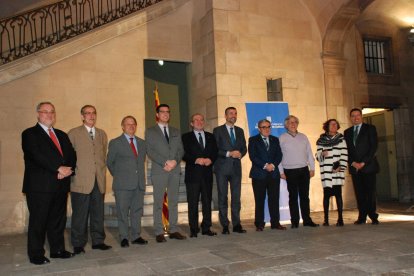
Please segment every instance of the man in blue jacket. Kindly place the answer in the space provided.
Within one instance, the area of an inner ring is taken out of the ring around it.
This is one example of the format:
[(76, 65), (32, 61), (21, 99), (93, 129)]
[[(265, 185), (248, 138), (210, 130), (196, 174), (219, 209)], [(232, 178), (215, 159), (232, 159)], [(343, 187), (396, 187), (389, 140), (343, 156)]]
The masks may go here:
[(264, 208), (266, 193), (268, 198), (268, 205), (271, 221), (271, 229), (286, 230), (286, 227), (282, 226), (279, 221), (279, 204), (280, 176), (278, 166), (282, 159), (282, 153), (278, 138), (274, 136), (270, 135), (271, 131), (271, 125), (270, 121), (263, 119), (258, 122), (259, 134), (249, 138), (249, 144), (248, 148), (249, 156), (252, 162), (252, 167), (250, 173), (250, 177), (252, 181), (255, 200), (255, 221), (256, 231), (263, 231), (265, 225), (264, 216)]

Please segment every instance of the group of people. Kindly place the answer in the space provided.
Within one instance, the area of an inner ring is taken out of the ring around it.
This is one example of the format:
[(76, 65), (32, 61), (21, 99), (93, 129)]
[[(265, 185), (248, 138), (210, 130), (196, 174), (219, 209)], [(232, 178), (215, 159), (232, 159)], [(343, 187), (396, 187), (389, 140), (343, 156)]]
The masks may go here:
[[(188, 216), (191, 238), (196, 238), (199, 233), (209, 236), (218, 235), (212, 230), (211, 208), (214, 172), (217, 184), (219, 217), (223, 235), (230, 235), (230, 219), (233, 233), (246, 233), (240, 221), (242, 164), (241, 160), (248, 151), (252, 164), (250, 172), (255, 200), (255, 225), (257, 231), (263, 231), (265, 226), (264, 210), (266, 194), (268, 199), (271, 229), (286, 230), (280, 223), (279, 210), (280, 179), (285, 179), (287, 183), (291, 221), (291, 228), (299, 228), (299, 204), (304, 226), (317, 227), (310, 217), (309, 196), (309, 183), (315, 172), (314, 158), (308, 138), (297, 130), (299, 122), (297, 117), (290, 115), (285, 120), (286, 132), (278, 138), (271, 135), (271, 122), (265, 119), (258, 121), (259, 134), (251, 137), (247, 148), (243, 129), (235, 125), (237, 118), (237, 109), (229, 106), (225, 111), (225, 124), (217, 127), (211, 133), (204, 130), (204, 115), (197, 113), (191, 116), (191, 131), (182, 135), (179, 130), (169, 125), (170, 107), (166, 104), (159, 105), (156, 109), (157, 124), (147, 129), (144, 140), (136, 136), (137, 122), (133, 116), (125, 116), (121, 122), (122, 134), (109, 142), (105, 131), (96, 127), (97, 113), (95, 106), (86, 105), (81, 108), (82, 125), (72, 129), (67, 134), (53, 127), (56, 120), (55, 106), (49, 102), (41, 102), (36, 107), (38, 123), (22, 132), (22, 142), (25, 164), (23, 187), (29, 212), (28, 241), (28, 255), (31, 263), (39, 265), (51, 262), (45, 256), (44, 244), (47, 235), (50, 251), (50, 258), (70, 258), (77, 254), (85, 253), (89, 230), (93, 249), (108, 250), (112, 246), (105, 244), (104, 217), (104, 199), (107, 167), (113, 178), (112, 188), (114, 192), (120, 242), (121, 247), (129, 247), (129, 243), (144, 245), (148, 243), (141, 235), (141, 222), (146, 184), (145, 173), (145, 162), (147, 155), (151, 160), (151, 180), (153, 187), (153, 215), (155, 239), (158, 243), (166, 242), (162, 217), (164, 193), (168, 194), (169, 227), (168, 235), (170, 239), (185, 240), (186, 236), (177, 228), (179, 184), (181, 171), (180, 162), (185, 161), (185, 181), (188, 205)], [(345, 131), (345, 137), (338, 133), (339, 123), (334, 119), (328, 120), (323, 126), (325, 133), (318, 139), (316, 158), (320, 163), (324, 197), (325, 225), (329, 225), (328, 215), (329, 199), (332, 195), (336, 196), (338, 211), (338, 226), (343, 226), (341, 187), (344, 183), (344, 170), (349, 166), (354, 185), (359, 212), (357, 224), (366, 223), (367, 214), (374, 224), (378, 224), (375, 202), (375, 177), (378, 167), (375, 157), (377, 142), (375, 126), (362, 123), (362, 111), (354, 108), (350, 113), (353, 126)], [(67, 194), (71, 192), (72, 217), (71, 224), (71, 241), (73, 253), (65, 250), (64, 233), (66, 222)], [(228, 203), (229, 185), (231, 198), (231, 218), (228, 217)], [(201, 198), (203, 219), (200, 225), (198, 205)]]

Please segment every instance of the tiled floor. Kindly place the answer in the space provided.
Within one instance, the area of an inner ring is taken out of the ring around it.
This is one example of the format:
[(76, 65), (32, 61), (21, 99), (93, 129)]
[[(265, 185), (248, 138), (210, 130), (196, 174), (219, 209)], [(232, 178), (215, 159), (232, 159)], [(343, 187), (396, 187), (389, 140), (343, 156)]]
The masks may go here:
[[(336, 214), (332, 214), (332, 226), (315, 228), (303, 227), (282, 231), (266, 228), (264, 232), (256, 232), (251, 221), (242, 221), (248, 234), (242, 234), (218, 235), (214, 237), (200, 236), (182, 241), (170, 240), (162, 244), (156, 243), (150, 226), (143, 229), (143, 236), (149, 239), (149, 244), (144, 246), (132, 245), (126, 249), (119, 246), (116, 228), (107, 228), (107, 243), (114, 247), (107, 251), (92, 250), (88, 244), (85, 254), (76, 256), (68, 260), (58, 260), (52, 259), (50, 265), (36, 266), (29, 263), (26, 254), (26, 234), (21, 234), (4, 236), (0, 236), (0, 275), (37, 275), (41, 274), (56, 275), (218, 275), (226, 274), (245, 275), (414, 275), (414, 212), (405, 208), (389, 206), (380, 210), (380, 225), (353, 225), (356, 215), (356, 211), (346, 211), (344, 216), (346, 225), (342, 227), (334, 227)], [(321, 224), (323, 213), (312, 213), (313, 220)], [(216, 222), (213, 230), (220, 232), (220, 228)], [(183, 225), (182, 230), (188, 233), (188, 227)], [(67, 240), (67, 248), (72, 250)]]

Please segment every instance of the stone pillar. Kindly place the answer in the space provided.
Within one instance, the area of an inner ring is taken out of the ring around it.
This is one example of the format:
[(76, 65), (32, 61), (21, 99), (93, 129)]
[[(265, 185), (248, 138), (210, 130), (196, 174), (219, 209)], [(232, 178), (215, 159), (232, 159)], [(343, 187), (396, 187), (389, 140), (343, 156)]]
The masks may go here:
[(349, 121), (348, 118), (348, 112), (347, 101), (345, 96), (346, 88), (345, 90), (344, 79), (346, 61), (342, 58), (334, 56), (323, 56), (324, 75), (325, 81), (325, 92), (326, 110), (326, 114), (327, 118), (335, 118), (342, 124), (347, 125)]

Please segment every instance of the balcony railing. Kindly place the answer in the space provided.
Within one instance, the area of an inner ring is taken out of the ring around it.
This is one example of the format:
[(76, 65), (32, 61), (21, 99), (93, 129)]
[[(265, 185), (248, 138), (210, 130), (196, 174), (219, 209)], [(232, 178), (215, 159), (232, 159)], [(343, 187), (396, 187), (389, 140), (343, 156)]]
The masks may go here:
[(56, 44), (74, 37), (128, 15), (141, 10), (163, 0), (65, 0), (33, 10), (10, 18), (0, 20), (0, 65), (5, 64), (34, 53)]

